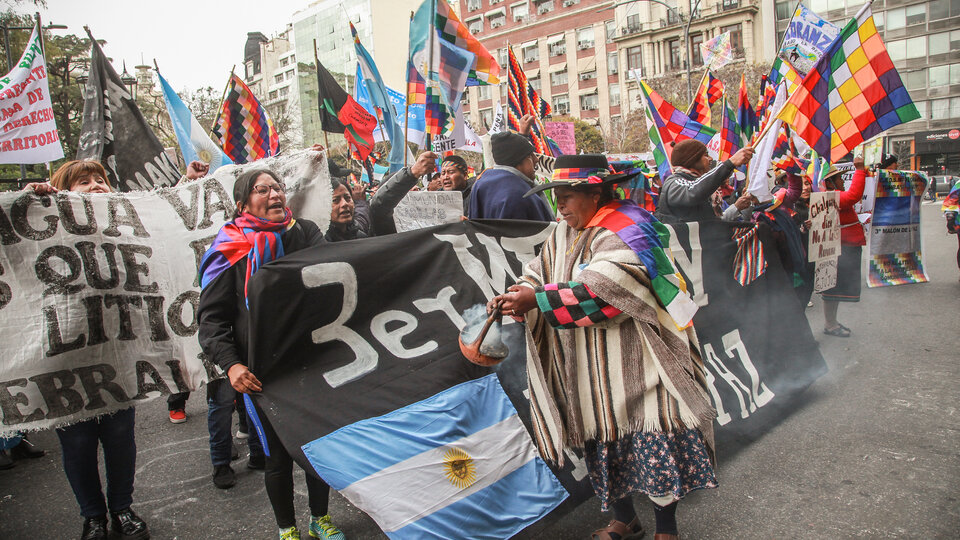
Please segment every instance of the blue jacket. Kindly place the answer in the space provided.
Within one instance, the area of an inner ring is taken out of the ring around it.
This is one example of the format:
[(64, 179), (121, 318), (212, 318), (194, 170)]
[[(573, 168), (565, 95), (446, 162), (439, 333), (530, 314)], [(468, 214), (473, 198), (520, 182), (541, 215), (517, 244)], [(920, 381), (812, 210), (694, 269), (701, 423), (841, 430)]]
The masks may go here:
[(484, 171), (474, 185), (470, 196), (467, 217), (471, 219), (514, 219), (550, 222), (554, 220), (553, 212), (540, 194), (524, 198), (523, 195), (533, 187), (533, 182), (511, 167), (498, 166)]

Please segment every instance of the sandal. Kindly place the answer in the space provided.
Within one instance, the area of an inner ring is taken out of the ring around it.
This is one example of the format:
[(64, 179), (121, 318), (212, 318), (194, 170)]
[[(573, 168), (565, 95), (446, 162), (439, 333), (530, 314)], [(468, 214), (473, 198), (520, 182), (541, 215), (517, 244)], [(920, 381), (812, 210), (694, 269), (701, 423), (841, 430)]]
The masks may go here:
[(833, 336), (838, 337), (848, 338), (851, 334), (850, 330), (846, 328), (841, 325), (839, 325), (832, 329), (824, 329), (824, 334)]
[(621, 540), (636, 540), (642, 538), (645, 532), (640, 523), (638, 517), (635, 517), (629, 525), (615, 519), (610, 522), (607, 527), (594, 531), (591, 535), (591, 539), (598, 540), (613, 540), (611, 533), (619, 536)]

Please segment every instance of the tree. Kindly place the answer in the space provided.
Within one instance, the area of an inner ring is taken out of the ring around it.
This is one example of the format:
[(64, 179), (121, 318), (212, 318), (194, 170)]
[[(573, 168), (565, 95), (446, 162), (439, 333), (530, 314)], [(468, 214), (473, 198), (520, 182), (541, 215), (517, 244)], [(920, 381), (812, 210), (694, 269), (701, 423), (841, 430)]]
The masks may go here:
[(209, 131), (212, 127), (220, 112), (222, 91), (218, 91), (212, 87), (208, 86), (192, 91), (186, 88), (178, 93), (179, 96), (203, 128)]
[[(649, 151), (649, 139), (644, 112), (638, 108), (637, 110), (629, 111), (617, 117), (611, 118), (609, 128), (605, 129), (601, 126), (601, 132), (604, 139), (604, 145), (607, 152), (616, 154), (623, 153), (632, 153)], [(621, 105), (621, 111), (626, 109)]]

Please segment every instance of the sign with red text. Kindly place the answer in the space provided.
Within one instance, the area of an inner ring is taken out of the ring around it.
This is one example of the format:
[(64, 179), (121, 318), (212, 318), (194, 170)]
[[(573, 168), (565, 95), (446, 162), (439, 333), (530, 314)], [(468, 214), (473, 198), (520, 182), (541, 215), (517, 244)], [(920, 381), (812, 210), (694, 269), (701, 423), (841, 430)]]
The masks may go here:
[(64, 157), (55, 120), (49, 92), (46, 68), (38, 29), (35, 27), (26, 49), (17, 64), (0, 81), (0, 164), (33, 164), (53, 161)]
[(563, 154), (576, 154), (576, 146), (574, 124), (573, 122), (544, 122), (544, 128), (547, 136), (556, 142)]

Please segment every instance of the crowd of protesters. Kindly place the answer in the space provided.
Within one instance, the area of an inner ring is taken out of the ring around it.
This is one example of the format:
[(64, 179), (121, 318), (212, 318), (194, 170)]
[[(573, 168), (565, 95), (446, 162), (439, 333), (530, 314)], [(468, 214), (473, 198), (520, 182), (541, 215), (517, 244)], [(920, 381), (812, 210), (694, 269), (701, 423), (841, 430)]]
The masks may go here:
[[(558, 157), (550, 183), (536, 182), (537, 156), (527, 134), (534, 118), (521, 119), (521, 133), (503, 132), (490, 137), (494, 163), (475, 178), (463, 157), (426, 152), (372, 190), (354, 172), (329, 162), (332, 203), (328, 229), (293, 215), (286, 203), (284, 179), (271, 170), (256, 167), (240, 175), (233, 188), (234, 218), (223, 226), (200, 264), (201, 293), (197, 313), (201, 348), (227, 377), (206, 384), (207, 413), (213, 485), (224, 490), (236, 485), (232, 461), (239, 457), (232, 430), (234, 411), (240, 416), (237, 438), (247, 439), (249, 469), (261, 470), (281, 539), (300, 539), (294, 506), (293, 461), (268, 420), (248, 394), (262, 391), (262, 383), (248, 366), (247, 345), (250, 334), (246, 281), (264, 264), (310, 246), (396, 233), (392, 212), (410, 189), (456, 191), (463, 195), (463, 219), (517, 219), (560, 223), (516, 285), (487, 305), (527, 325), (538, 344), (544, 371), (529, 377), (537, 428), (549, 434), (566, 433), (562, 439), (537, 438), (541, 455), (556, 462), (569, 445), (583, 451), (593, 489), (614, 518), (593, 537), (617, 540), (644, 534), (631, 495), (644, 494), (652, 500), (657, 540), (678, 539), (677, 501), (692, 490), (717, 487), (712, 427), (714, 417), (692, 324), (693, 300), (685, 307), (668, 306), (652, 287), (632, 242), (603, 227), (611, 212), (628, 218), (642, 237), (645, 223), (717, 220), (742, 228), (763, 224), (771, 229), (784, 268), (793, 273), (801, 310), (812, 296), (813, 267), (805, 253), (811, 185), (808, 178), (780, 173), (767, 203), (735, 184), (734, 172), (752, 162), (753, 147), (744, 148), (717, 164), (702, 143), (691, 139), (677, 143), (671, 151), (672, 175), (651, 181), (660, 198), (654, 215), (630, 200), (618, 200), (615, 187), (638, 175), (613, 172), (604, 155), (590, 154)], [(83, 516), (81, 540), (150, 538), (147, 524), (132, 509), (136, 458), (133, 408), (57, 429), (65, 472)], [(833, 167), (822, 178), (824, 189), (838, 191), (842, 241), (837, 286), (822, 293), (826, 335), (849, 338), (852, 331), (837, 320), (838, 303), (859, 301), (863, 230), (852, 207), (862, 196), (867, 170), (859, 158), (849, 187)], [(595, 395), (591, 406), (616, 411), (613, 431), (599, 430), (584, 418), (592, 412), (569, 406), (575, 399), (562, 393), (585, 385), (593, 369), (605, 373), (642, 372), (644, 383), (623, 395)], [(71, 161), (60, 168), (49, 183), (32, 183), (25, 188), (43, 196), (61, 190), (109, 194), (106, 170), (94, 161)], [(329, 485), (308, 473), (309, 537), (339, 540), (345, 538), (328, 513)], [(0, 469), (13, 465), (13, 460), (44, 455), (25, 436), (0, 441)], [(609, 345), (581, 360), (593, 367), (557, 366), (581, 353), (572, 336)], [(187, 393), (168, 397), (169, 421), (184, 423)], [(957, 233), (957, 185), (944, 205), (949, 233)], [(189, 163), (183, 181), (192, 181), (211, 172), (205, 163)], [(662, 367), (652, 372), (640, 351), (660, 351)], [(98, 448), (102, 446), (106, 473), (106, 497), (99, 472)], [(585, 314), (573, 322), (561, 315), (574, 310)], [(544, 195), (552, 188), (555, 207)]]

